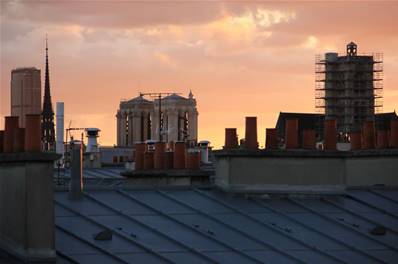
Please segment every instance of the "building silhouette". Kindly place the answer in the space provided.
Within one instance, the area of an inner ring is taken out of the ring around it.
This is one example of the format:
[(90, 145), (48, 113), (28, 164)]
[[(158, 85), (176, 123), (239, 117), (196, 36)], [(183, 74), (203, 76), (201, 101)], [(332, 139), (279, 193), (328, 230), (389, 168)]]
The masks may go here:
[(38, 68), (30, 67), (28, 68), (18, 68), (11, 71), (11, 116), (19, 116), (19, 127), (25, 128), (25, 115), (30, 114), (41, 114), (41, 72)]
[(44, 151), (55, 151), (55, 142), (54, 121), (54, 113), (51, 100), (50, 85), (49, 73), (48, 50), (48, 44), (46, 38), (46, 58), (45, 79), (44, 96), (42, 112), (42, 143)]
[[(136, 143), (151, 139), (156, 140), (162, 139), (163, 142), (190, 141), (197, 141), (198, 119), (198, 112), (196, 106), (196, 100), (190, 92), (187, 98), (174, 93), (162, 98), (160, 103), (161, 105), (159, 112), (159, 99), (151, 100), (147, 100), (141, 95), (133, 99), (120, 102), (120, 106), (117, 112), (117, 146), (132, 146)], [(161, 132), (161, 137), (159, 135)]]

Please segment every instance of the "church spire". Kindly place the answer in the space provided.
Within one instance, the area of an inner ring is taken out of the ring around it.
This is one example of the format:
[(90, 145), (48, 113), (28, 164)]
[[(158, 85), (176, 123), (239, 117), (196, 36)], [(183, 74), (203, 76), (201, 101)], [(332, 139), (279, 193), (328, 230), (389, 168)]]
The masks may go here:
[(50, 90), (49, 72), (48, 53), (48, 46), (47, 35), (46, 37), (46, 56), (45, 77), (44, 98), (43, 102), (42, 117), (42, 142), (44, 151), (54, 151), (55, 138), (54, 131), (54, 114), (52, 106)]

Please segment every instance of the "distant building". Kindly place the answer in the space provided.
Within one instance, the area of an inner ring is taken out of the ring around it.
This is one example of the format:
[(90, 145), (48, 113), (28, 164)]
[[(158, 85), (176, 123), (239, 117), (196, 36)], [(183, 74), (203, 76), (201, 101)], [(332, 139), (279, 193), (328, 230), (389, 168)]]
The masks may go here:
[(121, 166), (125, 164), (125, 162), (132, 160), (133, 156), (133, 152), (132, 148), (127, 147), (105, 146), (100, 146), (99, 148), (100, 154), (100, 158), (101, 166)]
[(160, 139), (164, 142), (189, 141), (197, 141), (198, 129), (198, 113), (195, 99), (190, 91), (188, 98), (183, 97), (174, 93), (163, 98), (159, 103), (159, 98), (152, 101), (145, 99), (142, 95), (130, 100), (120, 102), (120, 106), (117, 112), (117, 146), (121, 147), (126, 146), (132, 146), (137, 142), (142, 142), (149, 139), (156, 140)]
[(319, 55), (316, 62), (316, 94), (317, 108), (324, 109), (325, 119), (333, 119), (337, 120), (337, 128), (339, 133), (346, 133), (359, 131), (363, 122), (367, 120), (374, 121), (374, 115), (382, 106), (381, 102), (382, 82), (382, 53), (362, 55), (357, 55), (357, 45), (351, 41), (346, 48), (346, 54), (342, 56), (337, 53), (326, 53), (323, 59)]
[(18, 68), (11, 71), (11, 116), (19, 116), (19, 127), (25, 127), (25, 114), (41, 114), (41, 71), (33, 67), (30, 68)]

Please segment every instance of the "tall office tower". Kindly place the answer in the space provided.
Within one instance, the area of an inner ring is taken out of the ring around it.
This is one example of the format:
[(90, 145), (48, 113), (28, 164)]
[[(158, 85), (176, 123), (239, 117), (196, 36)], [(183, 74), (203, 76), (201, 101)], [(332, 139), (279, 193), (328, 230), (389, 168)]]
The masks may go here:
[(52, 106), (50, 90), (49, 70), (48, 55), (48, 49), (47, 38), (46, 41), (46, 60), (45, 79), (45, 83), (44, 96), (42, 114), (42, 143), (44, 151), (55, 151), (55, 144), (54, 121), (54, 114)]
[(357, 50), (357, 45), (351, 41), (346, 47), (346, 55), (340, 56), (336, 53), (326, 53), (323, 59), (317, 56), (316, 63), (316, 107), (325, 111), (325, 119), (336, 119), (338, 132), (345, 134), (351, 132), (360, 130), (362, 123), (367, 120), (374, 120), (374, 114), (382, 109), (382, 90), (383, 86), (382, 79), (383, 70), (382, 65), (382, 53), (372, 54), (358, 55)]
[(25, 127), (25, 114), (41, 114), (41, 74), (40, 70), (33, 67), (30, 68), (18, 68), (11, 71), (11, 115), (19, 117), (19, 127)]

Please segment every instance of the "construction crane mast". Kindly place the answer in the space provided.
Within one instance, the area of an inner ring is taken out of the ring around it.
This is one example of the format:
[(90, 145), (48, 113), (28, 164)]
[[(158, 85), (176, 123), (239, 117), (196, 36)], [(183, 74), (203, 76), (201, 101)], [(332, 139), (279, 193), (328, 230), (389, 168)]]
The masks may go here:
[(148, 96), (155, 99), (158, 99), (159, 103), (159, 142), (161, 142), (163, 141), (162, 132), (162, 114), (161, 105), (161, 101), (163, 97), (168, 96), (174, 94), (179, 94), (177, 93), (141, 93), (140, 91), (140, 96)]

